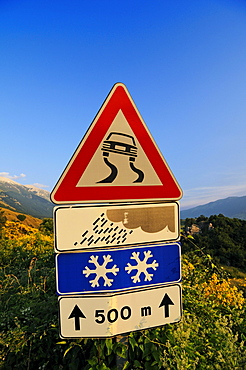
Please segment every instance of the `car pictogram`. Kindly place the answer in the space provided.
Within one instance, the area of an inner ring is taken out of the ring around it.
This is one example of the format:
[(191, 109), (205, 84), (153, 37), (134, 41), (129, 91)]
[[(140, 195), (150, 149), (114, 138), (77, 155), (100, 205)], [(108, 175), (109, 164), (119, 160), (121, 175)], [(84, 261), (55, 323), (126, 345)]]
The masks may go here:
[(110, 153), (122, 154), (129, 157), (129, 163), (130, 169), (138, 175), (137, 180), (133, 181), (134, 183), (138, 182), (142, 182), (144, 178), (144, 173), (139, 169), (135, 167), (134, 163), (137, 156), (137, 147), (134, 138), (130, 135), (122, 133), (116, 132), (111, 132), (106, 138), (103, 142), (101, 150), (103, 151), (103, 155), (104, 163), (110, 168), (111, 172), (107, 177), (102, 180), (96, 183), (112, 183), (116, 178), (118, 174), (118, 168), (114, 164), (109, 161), (109, 157)]
[(127, 134), (115, 132), (111, 132), (103, 143), (102, 147), (103, 155), (104, 156), (108, 156), (110, 152), (126, 155), (131, 156), (133, 161), (137, 156), (137, 149), (135, 141), (133, 137)]

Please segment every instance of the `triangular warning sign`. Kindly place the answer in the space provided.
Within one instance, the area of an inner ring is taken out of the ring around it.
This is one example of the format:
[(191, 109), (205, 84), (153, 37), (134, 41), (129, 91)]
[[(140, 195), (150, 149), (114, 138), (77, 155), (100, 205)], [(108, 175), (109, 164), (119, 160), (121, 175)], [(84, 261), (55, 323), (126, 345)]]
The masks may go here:
[(79, 203), (89, 202), (94, 203), (124, 201), (177, 200), (181, 198), (182, 191), (155, 143), (125, 86), (118, 82), (112, 89), (71, 159), (51, 194), (51, 200), (56, 204)]

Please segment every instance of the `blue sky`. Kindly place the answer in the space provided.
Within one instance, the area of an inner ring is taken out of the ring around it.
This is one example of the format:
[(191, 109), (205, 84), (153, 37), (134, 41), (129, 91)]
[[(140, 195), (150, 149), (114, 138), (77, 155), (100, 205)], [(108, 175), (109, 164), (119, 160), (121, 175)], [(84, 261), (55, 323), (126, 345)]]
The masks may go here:
[(123, 82), (127, 87), (151, 133), (184, 192), (181, 207), (186, 208), (229, 196), (246, 194), (246, 152), (245, 148), (246, 108), (246, 2), (238, 0), (89, 0), (35, 0), (0, 0), (0, 45), (1, 49), (0, 68), (0, 117), (1, 121), (0, 176), (6, 176), (22, 184), (35, 184), (51, 191), (111, 88), (117, 82)]

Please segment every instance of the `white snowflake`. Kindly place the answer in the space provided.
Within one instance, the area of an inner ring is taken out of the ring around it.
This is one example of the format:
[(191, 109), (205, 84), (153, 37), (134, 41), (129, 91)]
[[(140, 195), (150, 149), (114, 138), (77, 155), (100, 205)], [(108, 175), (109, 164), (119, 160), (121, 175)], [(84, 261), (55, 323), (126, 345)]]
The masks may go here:
[(88, 261), (89, 263), (93, 263), (95, 265), (95, 269), (90, 269), (87, 265), (83, 271), (83, 274), (87, 277), (91, 274), (96, 274), (96, 277), (92, 280), (88, 281), (90, 282), (92, 287), (98, 287), (99, 285), (99, 280), (101, 276), (104, 280), (104, 286), (111, 286), (113, 281), (113, 279), (109, 279), (107, 276), (108, 273), (112, 273), (116, 276), (119, 271), (119, 269), (116, 264), (111, 268), (107, 268), (108, 263), (113, 261), (113, 260), (110, 255), (105, 256), (104, 254), (103, 257), (104, 261), (101, 266), (100, 264), (99, 266), (98, 259), (99, 256), (96, 256), (92, 255)]
[(137, 271), (136, 275), (132, 276), (131, 279), (132, 279), (134, 283), (142, 281), (140, 279), (141, 272), (142, 273), (144, 273), (145, 277), (144, 281), (151, 281), (153, 276), (153, 274), (148, 273), (147, 269), (151, 267), (155, 271), (159, 265), (159, 263), (155, 260), (151, 263), (147, 263), (148, 259), (152, 257), (153, 257), (151, 251), (144, 251), (144, 259), (141, 261), (139, 257), (140, 252), (133, 252), (131, 257), (129, 258), (136, 260), (137, 264), (137, 265), (132, 266), (129, 262), (125, 268), (128, 274), (133, 270), (137, 270)]

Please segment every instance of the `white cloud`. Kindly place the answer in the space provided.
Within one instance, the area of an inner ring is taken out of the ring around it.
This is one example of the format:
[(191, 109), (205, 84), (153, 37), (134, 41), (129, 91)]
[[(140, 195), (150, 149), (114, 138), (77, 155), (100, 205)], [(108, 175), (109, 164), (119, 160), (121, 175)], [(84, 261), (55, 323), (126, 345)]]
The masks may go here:
[(182, 209), (186, 209), (194, 207), (214, 201), (219, 200), (217, 199), (222, 199), (233, 196), (242, 196), (246, 195), (246, 184), (239, 185), (231, 185), (208, 187), (203, 187), (184, 190), (184, 195), (180, 202)]
[(25, 178), (26, 176), (26, 175), (22, 173), (19, 175), (13, 175), (13, 176), (9, 174), (11, 173), (7, 172), (0, 172), (0, 176), (5, 177), (9, 179), (14, 180), (21, 178)]
[[(8, 172), (0, 172), (0, 177), (4, 177), (11, 180), (24, 179), (26, 178), (26, 175), (22, 173), (18, 175), (12, 175)], [(33, 183), (35, 184), (27, 185), (31, 187), (31, 186), (42, 189), (49, 188), (49, 186), (47, 185), (42, 184), (38, 183)]]
[(39, 183), (35, 183), (30, 185), (32, 186), (40, 188), (48, 188), (49, 186), (48, 185), (44, 185)]

